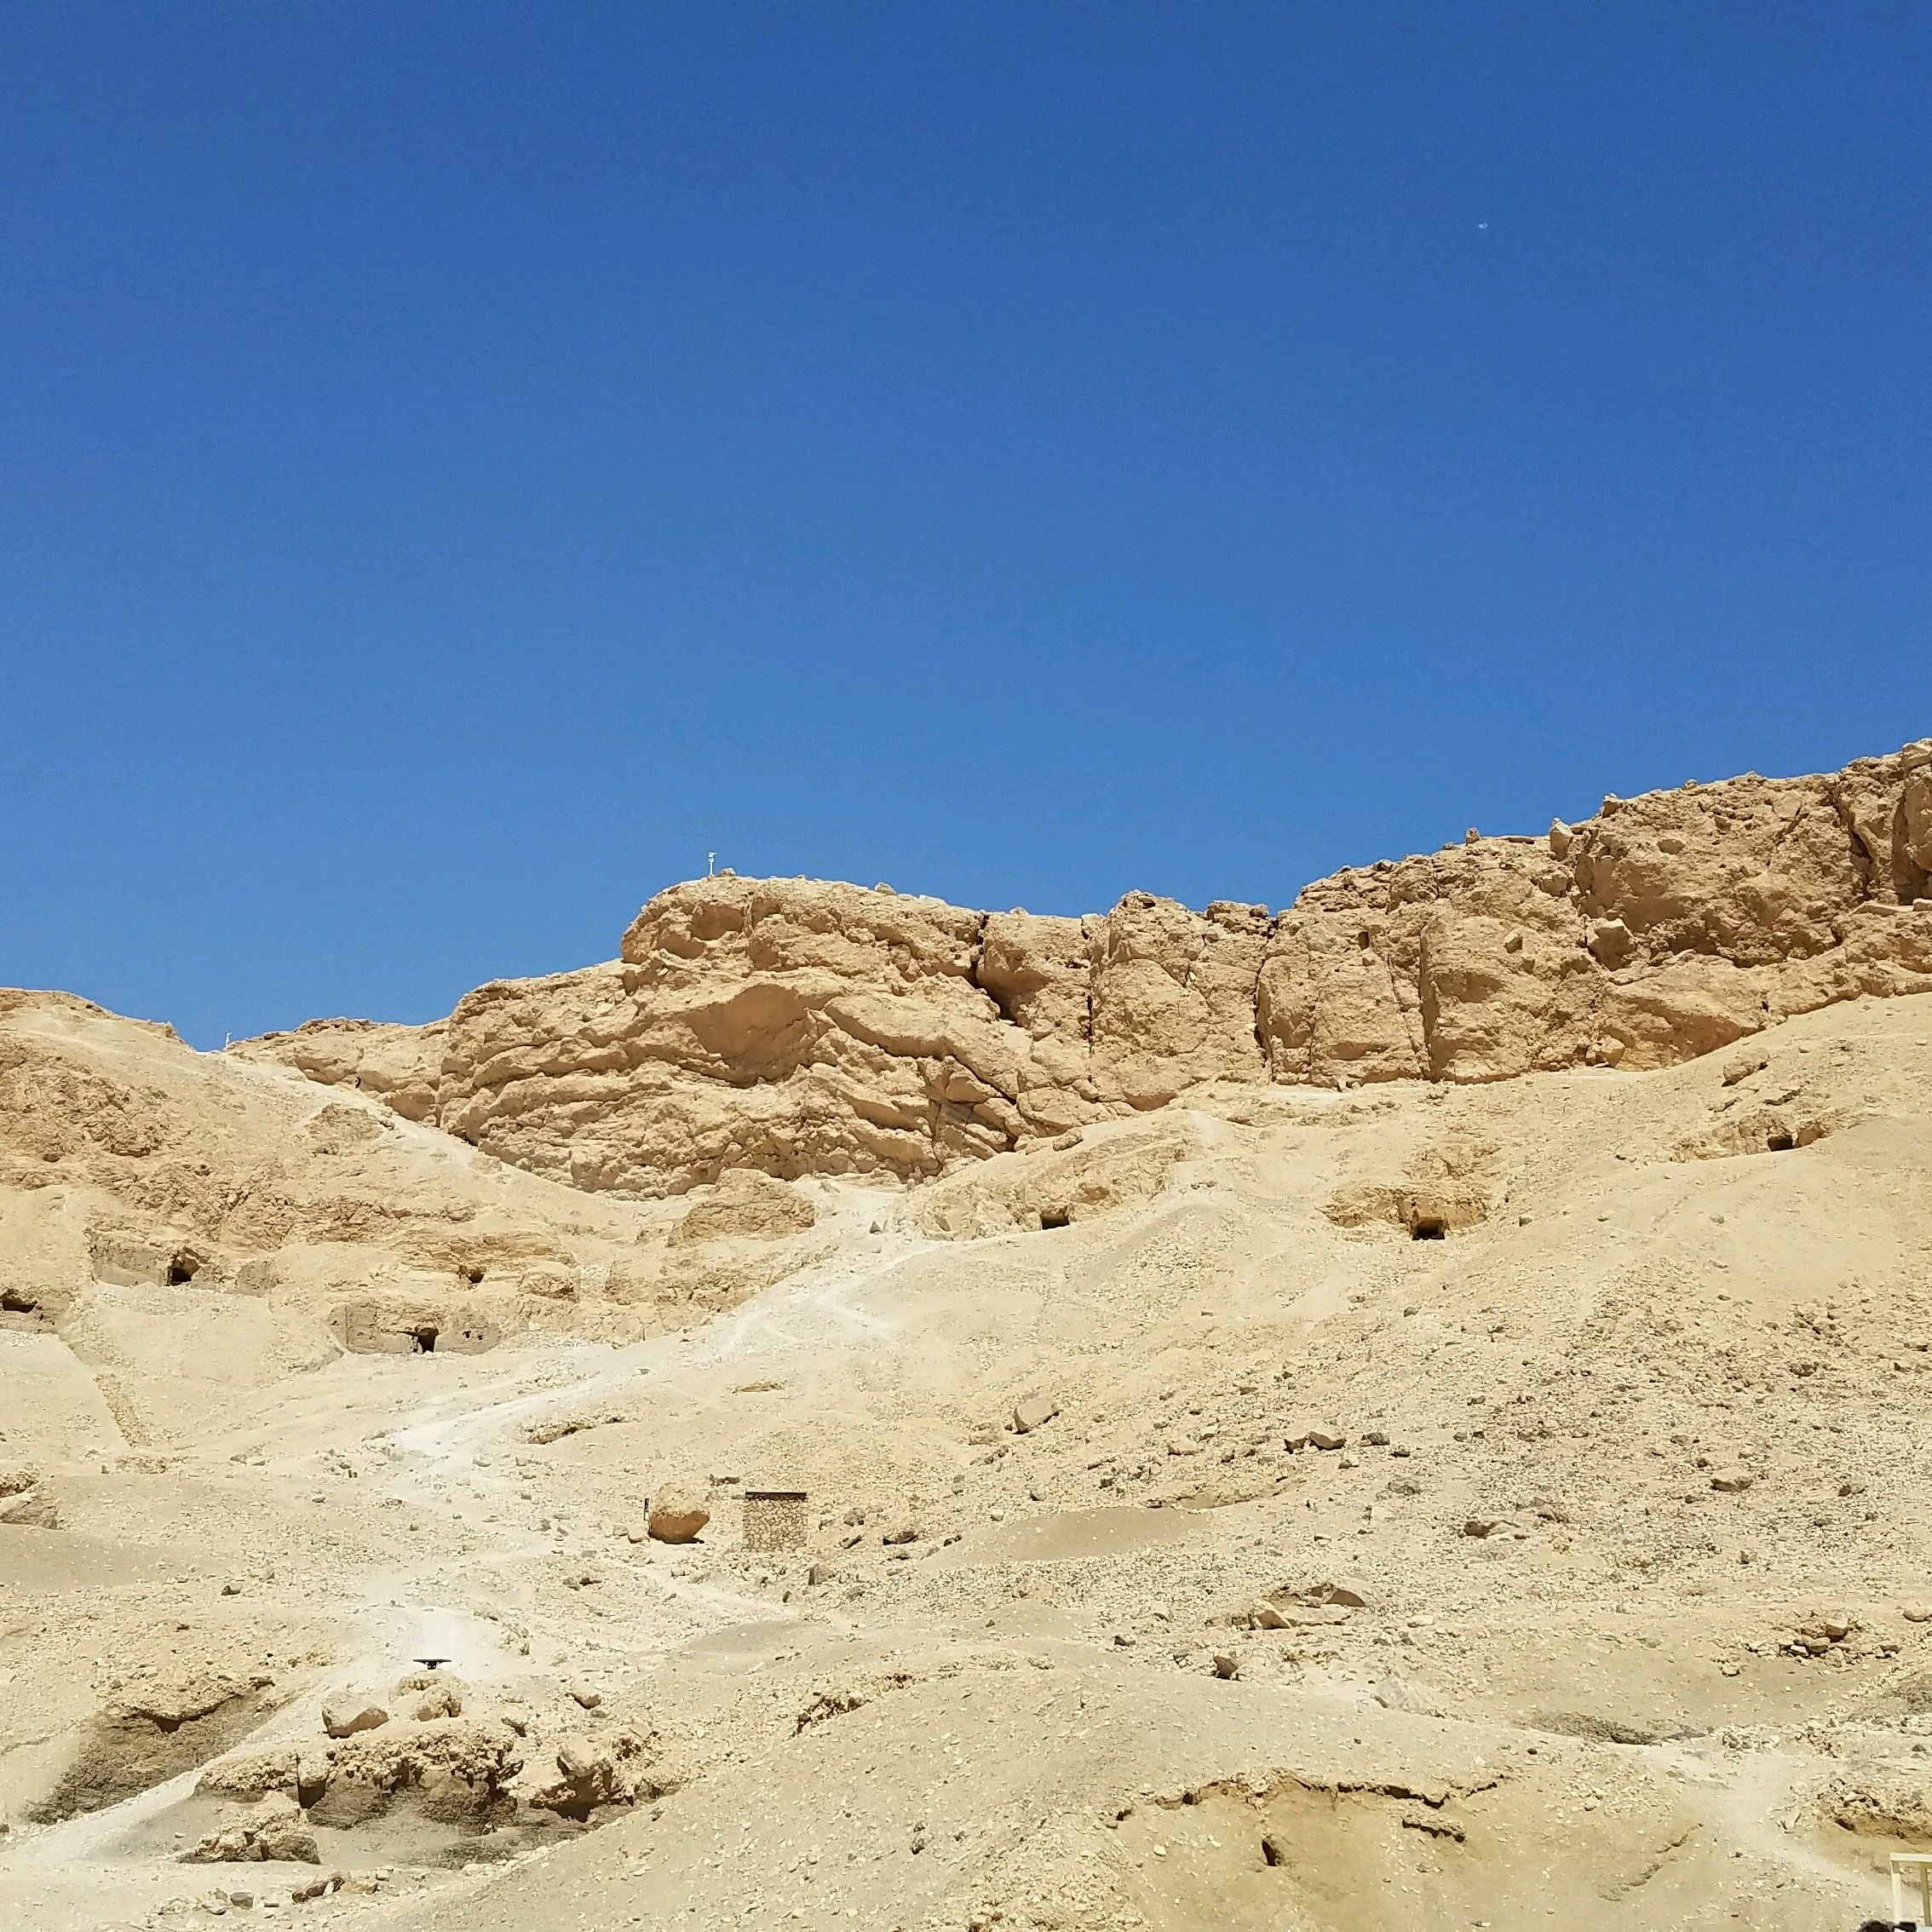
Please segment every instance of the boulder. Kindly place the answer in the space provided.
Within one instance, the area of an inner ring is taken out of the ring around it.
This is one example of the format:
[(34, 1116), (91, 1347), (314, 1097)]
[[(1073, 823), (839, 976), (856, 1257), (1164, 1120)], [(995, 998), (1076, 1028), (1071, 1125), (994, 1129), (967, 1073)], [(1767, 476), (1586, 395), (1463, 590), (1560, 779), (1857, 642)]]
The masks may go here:
[(62, 1527), (62, 1521), (55, 1498), (47, 1488), (37, 1486), (0, 1499), (0, 1522), (14, 1527), (54, 1530)]
[(695, 1541), (710, 1521), (710, 1511), (695, 1488), (671, 1485), (653, 1495), (647, 1521), (647, 1533), (652, 1539), (666, 1544), (687, 1544)]
[(379, 1705), (352, 1701), (324, 1705), (322, 1715), (324, 1729), (330, 1738), (341, 1739), (377, 1728), (388, 1722), (388, 1711)]
[(716, 1187), (698, 1197), (674, 1226), (667, 1239), (674, 1246), (722, 1239), (774, 1240), (808, 1230), (816, 1223), (816, 1211), (808, 1197), (783, 1181), (750, 1167), (727, 1170)]

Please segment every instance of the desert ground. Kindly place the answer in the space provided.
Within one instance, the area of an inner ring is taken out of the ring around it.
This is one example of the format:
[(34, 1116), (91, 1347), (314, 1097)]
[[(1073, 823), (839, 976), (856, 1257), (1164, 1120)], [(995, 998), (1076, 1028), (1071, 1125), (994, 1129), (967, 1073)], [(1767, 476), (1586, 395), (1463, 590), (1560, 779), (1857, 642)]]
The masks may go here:
[[(1888, 1904), (1888, 1854), (1932, 1841), (1932, 997), (1844, 984), (1826, 1001), (1670, 1055), (1586, 1051), (1503, 1076), (1271, 1078), (1218, 1066), (1170, 1095), (1083, 1095), (986, 1145), (969, 1124), (920, 1171), (859, 1157), (881, 1107), (862, 1093), (793, 1159), (717, 1160), (676, 1170), (655, 1124), (649, 1187), (599, 1185), (555, 1153), (514, 1163), (371, 1079), (270, 1048), (211, 1054), (61, 993), (0, 996), (0, 1923), (43, 1929), (194, 1927), (212, 1918), (386, 1929), (838, 1927), (888, 1932), (1395, 1932), (1414, 1927), (1848, 1928)], [(804, 1022), (733, 992), (740, 1036)], [(1002, 1117), (950, 1070), (934, 1103)], [(610, 1159), (609, 1092), (576, 1131)], [(796, 1056), (773, 1079), (829, 1078)]]

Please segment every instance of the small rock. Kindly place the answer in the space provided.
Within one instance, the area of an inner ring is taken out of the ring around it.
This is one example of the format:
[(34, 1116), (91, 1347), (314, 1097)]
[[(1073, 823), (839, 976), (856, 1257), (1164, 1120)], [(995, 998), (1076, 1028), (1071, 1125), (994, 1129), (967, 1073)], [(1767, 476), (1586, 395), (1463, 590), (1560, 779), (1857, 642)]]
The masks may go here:
[(1917, 1602), (1903, 1606), (1902, 1613), (1906, 1620), (1915, 1623), (1932, 1622), (1932, 1604)]
[(1634, 951), (1634, 936), (1621, 919), (1605, 919), (1593, 923), (1587, 948), (1604, 965), (1613, 969), (1625, 963)]
[(323, 1727), (330, 1738), (341, 1739), (377, 1728), (388, 1722), (389, 1713), (377, 1704), (325, 1704), (322, 1711)]
[(1043, 1427), (1060, 1414), (1060, 1406), (1050, 1397), (1039, 1396), (1027, 1399), (1016, 1405), (1013, 1412), (1013, 1425), (1016, 1433), (1025, 1435)]
[(1216, 1653), (1212, 1659), (1214, 1674), (1219, 1679), (1232, 1680), (1239, 1676), (1239, 1664), (1233, 1657), (1226, 1653)]
[(1443, 1715), (1442, 1706), (1434, 1695), (1412, 1680), (1394, 1677), (1384, 1680), (1376, 1685), (1372, 1693), (1375, 1702), (1385, 1709), (1420, 1716), (1438, 1717)]
[(1710, 1480), (1710, 1486), (1714, 1491), (1727, 1493), (1739, 1493), (1752, 1486), (1756, 1480), (1753, 1474), (1740, 1468), (1733, 1468), (1714, 1472)]
[(1308, 1601), (1331, 1605), (1349, 1609), (1365, 1607), (1366, 1598), (1358, 1588), (1340, 1582), (1325, 1581), (1314, 1585), (1305, 1594)]
[(882, 1543), (887, 1546), (897, 1546), (907, 1544), (917, 1540), (919, 1533), (916, 1527), (904, 1526), (882, 1535)]
[(571, 1686), (568, 1693), (581, 1708), (590, 1710), (599, 1707), (603, 1701), (602, 1693), (591, 1687), (580, 1683)]

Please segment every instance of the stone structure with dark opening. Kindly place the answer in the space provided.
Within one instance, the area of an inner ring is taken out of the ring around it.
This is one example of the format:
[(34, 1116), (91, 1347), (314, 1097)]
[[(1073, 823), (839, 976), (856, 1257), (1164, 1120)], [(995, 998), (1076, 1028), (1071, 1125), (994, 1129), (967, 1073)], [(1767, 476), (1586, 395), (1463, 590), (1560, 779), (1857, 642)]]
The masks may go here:
[(351, 1354), (475, 1354), (492, 1348), (501, 1337), (496, 1321), (482, 1309), (399, 1297), (393, 1301), (376, 1296), (338, 1304), (331, 1313), (330, 1324), (337, 1341)]

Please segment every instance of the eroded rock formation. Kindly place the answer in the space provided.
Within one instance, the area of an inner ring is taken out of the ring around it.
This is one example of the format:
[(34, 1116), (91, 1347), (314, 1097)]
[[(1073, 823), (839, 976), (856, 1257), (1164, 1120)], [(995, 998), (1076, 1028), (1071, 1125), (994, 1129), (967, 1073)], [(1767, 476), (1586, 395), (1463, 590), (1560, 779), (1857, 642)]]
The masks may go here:
[(1084, 918), (968, 911), (929, 898), (802, 879), (712, 878), (673, 886), (643, 907), (612, 963), (476, 989), (445, 1021), (418, 1028), (325, 1021), (234, 1049), (369, 1093), (520, 1166), (586, 1187), (646, 1196), (677, 1193), (741, 1167), (789, 1177), (850, 1172), (915, 1178), (1100, 1119), (1154, 1107), (1206, 1081), (1334, 1084), (1408, 1078), (1470, 1083), (1592, 1063), (1651, 1069), (1705, 1054), (1787, 1016), (1850, 998), (1932, 991), (1932, 739), (1834, 774), (1776, 780), (1752, 776), (1605, 802), (1598, 817), (1538, 837), (1477, 837), (1432, 854), (1348, 871), (1307, 887), (1285, 913), (1223, 901), (1201, 913), (1141, 892)]

